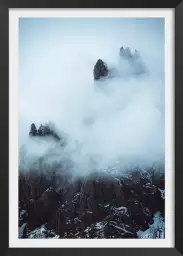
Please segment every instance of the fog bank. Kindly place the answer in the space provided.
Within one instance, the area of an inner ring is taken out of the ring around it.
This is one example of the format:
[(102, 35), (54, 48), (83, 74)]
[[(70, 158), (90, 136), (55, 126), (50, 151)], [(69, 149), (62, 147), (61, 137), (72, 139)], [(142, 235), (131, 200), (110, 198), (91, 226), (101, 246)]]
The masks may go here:
[[(21, 18), (19, 25), (19, 141), (20, 155), (26, 150), (25, 168), (29, 168), (32, 162), (44, 155), (48, 162), (61, 162), (66, 159), (70, 159), (73, 164), (73, 171), (82, 174), (118, 163), (122, 167), (138, 165), (147, 167), (155, 162), (164, 162), (164, 23), (164, 19), (103, 19), (92, 18), (80, 19), (31, 19)], [(53, 123), (60, 134), (65, 133), (69, 144), (63, 149), (51, 139), (36, 138), (32, 139), (28, 136), (31, 123), (35, 123), (37, 127), (50, 121)], [(120, 46), (129, 47), (133, 52), (136, 48), (141, 55), (141, 59), (148, 72), (141, 76), (132, 76), (131, 67), (124, 63), (120, 64), (119, 53)], [(93, 81), (93, 67), (99, 58), (105, 61), (109, 68), (120, 67), (122, 72), (121, 76), (101, 81)], [(24, 144), (24, 150), (21, 149)], [(20, 165), (22, 160), (20, 156)]]

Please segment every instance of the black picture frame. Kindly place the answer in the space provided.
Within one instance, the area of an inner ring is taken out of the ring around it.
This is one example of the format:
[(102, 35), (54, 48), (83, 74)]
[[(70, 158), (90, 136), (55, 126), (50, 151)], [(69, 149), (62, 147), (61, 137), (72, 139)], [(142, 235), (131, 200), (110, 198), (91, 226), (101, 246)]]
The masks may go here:
[[(164, 1), (150, 2), (143, 0), (144, 1), (127, 0), (120, 2), (114, 0), (111, 2), (107, 2), (102, 0), (98, 1), (94, 0), (90, 2), (83, 1), (69, 0), (63, 2), (59, 1), (42, 1), (29, 0), (25, 1), (21, 0), (5, 0), (0, 2), (0, 34), (1, 32), (0, 49), (1, 53), (0, 57), (1, 69), (0, 82), (1, 86), (0, 101), (1, 105), (0, 109), (1, 119), (0, 131), (1, 137), (1, 164), (0, 179), (1, 183), (0, 190), (1, 205), (0, 232), (1, 239), (0, 240), (0, 255), (27, 255), (37, 254), (50, 255), (71, 254), (76, 253), (85, 255), (86, 253), (97, 254), (101, 253), (110, 254), (114, 251), (117, 254), (121, 254), (130, 256), (138, 254), (142, 256), (149, 255), (159, 255), (164, 254), (177, 256), (183, 253), (183, 235), (182, 237), (183, 222), (182, 218), (183, 214), (183, 210), (181, 196), (181, 189), (183, 177), (182, 166), (182, 156), (181, 151), (183, 144), (182, 129), (183, 131), (183, 123), (181, 113), (183, 103), (182, 98), (183, 92), (182, 88), (183, 80), (182, 72), (183, 60), (182, 56), (183, 50), (183, 35), (182, 31), (183, 17), (183, 1), (181, 4), (179, 0), (166, 2), (166, 7), (164, 7)], [(9, 162), (9, 131), (9, 78), (9, 47), (8, 43), (9, 37), (9, 17), (8, 13), (10, 8), (175, 8), (175, 248), (69, 248), (46, 248), (9, 248), (9, 229), (8, 206), (10, 202), (8, 198), (9, 194), (8, 190), (9, 178), (8, 172)]]

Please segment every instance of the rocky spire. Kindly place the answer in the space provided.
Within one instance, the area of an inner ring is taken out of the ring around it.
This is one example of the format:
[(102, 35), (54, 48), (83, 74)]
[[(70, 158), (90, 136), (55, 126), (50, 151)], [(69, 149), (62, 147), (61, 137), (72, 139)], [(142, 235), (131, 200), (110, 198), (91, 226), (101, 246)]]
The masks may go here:
[(31, 136), (36, 136), (37, 134), (37, 129), (34, 123), (32, 123), (31, 126), (29, 134)]
[(126, 58), (131, 58), (132, 56), (132, 54), (130, 48), (128, 47), (124, 48), (123, 45), (120, 49), (120, 56)]
[(93, 70), (94, 75), (94, 79), (97, 80), (101, 78), (102, 77), (106, 77), (108, 74), (108, 69), (106, 64), (100, 59), (99, 58), (94, 67), (94, 72)]

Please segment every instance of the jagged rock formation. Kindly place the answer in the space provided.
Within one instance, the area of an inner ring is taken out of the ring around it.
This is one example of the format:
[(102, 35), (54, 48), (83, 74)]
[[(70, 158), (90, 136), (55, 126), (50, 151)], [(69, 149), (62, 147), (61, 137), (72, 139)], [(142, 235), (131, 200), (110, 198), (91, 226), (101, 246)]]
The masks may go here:
[(129, 47), (124, 48), (123, 45), (120, 49), (120, 56), (126, 58), (132, 58), (133, 57), (131, 51)]
[(134, 53), (132, 53), (129, 47), (124, 48), (123, 46), (122, 46), (119, 53), (121, 60), (126, 60), (130, 66), (131, 67), (131, 71), (132, 75), (140, 75), (146, 73), (147, 71), (141, 59), (140, 53), (135, 49)]
[[(127, 175), (119, 177), (115, 177), (109, 173), (100, 173), (92, 174), (90, 177), (77, 179), (73, 181), (64, 182), (60, 187), (54, 188), (49, 186), (41, 195), (36, 197), (31, 194), (26, 198), (19, 197), (20, 203), (20, 214), (19, 223), (22, 236), (29, 238), (34, 238), (44, 224), (45, 226), (47, 237), (51, 229), (60, 238), (138, 238), (138, 231), (144, 232), (149, 229), (149, 225), (153, 225), (153, 220), (154, 214), (159, 211), (164, 219), (164, 198), (161, 191), (157, 185), (153, 183), (152, 175), (148, 172), (143, 173), (138, 170)], [(29, 188), (29, 181), (25, 183), (22, 178), (19, 182), (24, 184), (23, 187), (21, 183), (19, 194), (26, 195), (27, 185)], [(37, 187), (41, 186), (38, 182)], [(42, 179), (41, 183), (45, 182)], [(24, 222), (27, 224), (23, 226)]]
[(139, 75), (147, 72), (147, 71), (141, 59), (140, 53), (135, 49), (134, 53), (132, 53), (130, 48), (128, 47), (124, 48), (123, 45), (120, 49), (119, 54), (121, 60), (123, 61), (125, 60), (126, 62), (121, 66), (120, 63), (118, 67), (116, 67), (108, 68), (106, 63), (103, 60), (99, 59), (97, 61), (94, 67), (93, 73), (94, 79), (95, 80), (99, 80), (106, 77), (109, 78), (113, 78), (122, 76), (123, 78), (122, 72), (125, 67), (123, 65), (125, 65), (129, 66), (131, 75)]
[(122, 58), (131, 59), (135, 60), (140, 58), (140, 56), (139, 52), (135, 49), (134, 53), (132, 53), (129, 47), (124, 48), (123, 45), (120, 49), (120, 55)]
[(31, 126), (29, 134), (31, 136), (36, 136), (37, 134), (37, 129), (34, 123), (32, 123)]
[(99, 59), (98, 60), (95, 65), (94, 68), (94, 72), (93, 70), (94, 75), (94, 79), (97, 80), (98, 80), (102, 77), (106, 77), (108, 74), (108, 70), (107, 65), (102, 61), (104, 60)]
[(47, 136), (51, 136), (55, 139), (59, 141), (62, 139), (57, 135), (55, 131), (54, 131), (47, 125), (42, 125), (42, 123), (38, 129), (37, 129), (35, 124), (33, 123), (32, 122), (29, 134), (29, 136), (40, 136), (40, 137), (44, 136), (42, 137)]

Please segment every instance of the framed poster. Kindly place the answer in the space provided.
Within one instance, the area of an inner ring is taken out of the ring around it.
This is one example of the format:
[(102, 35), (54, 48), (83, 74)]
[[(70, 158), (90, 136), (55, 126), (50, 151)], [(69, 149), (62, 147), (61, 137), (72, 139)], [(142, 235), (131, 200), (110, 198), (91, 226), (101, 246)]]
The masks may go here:
[[(177, 75), (181, 65), (177, 63), (174, 83), (174, 34), (175, 32), (176, 60), (182, 61), (180, 57), (181, 43), (179, 23), (181, 18), (181, 4), (175, 9), (123, 9), (76, 9), (48, 9), (35, 9), (41, 6), (23, 6), (19, 9), (11, 4), (2, 11), (6, 20), (7, 26), (3, 33), (9, 34), (9, 221), (7, 215), (3, 219), (4, 225), (9, 223), (8, 242), (7, 253), (27, 253), (27, 248), (41, 249), (43, 253), (60, 253), (71, 247), (81, 251), (85, 248), (102, 248), (108, 253), (108, 247), (130, 254), (136, 253), (132, 247), (141, 253), (147, 254), (147, 248), (162, 248), (167, 253), (182, 253), (181, 232), (181, 203), (180, 194), (181, 168), (179, 163), (181, 156), (177, 152), (174, 166), (174, 84), (177, 115), (180, 108), (180, 95)], [(181, 123), (175, 125), (176, 136), (181, 132)], [(162, 253), (157, 249), (153, 249), (150, 253)], [(181, 134), (176, 144), (181, 145)], [(176, 215), (176, 221), (174, 221), (174, 207)], [(9, 12), (9, 30), (7, 21)], [(174, 201), (174, 186), (176, 198)]]

